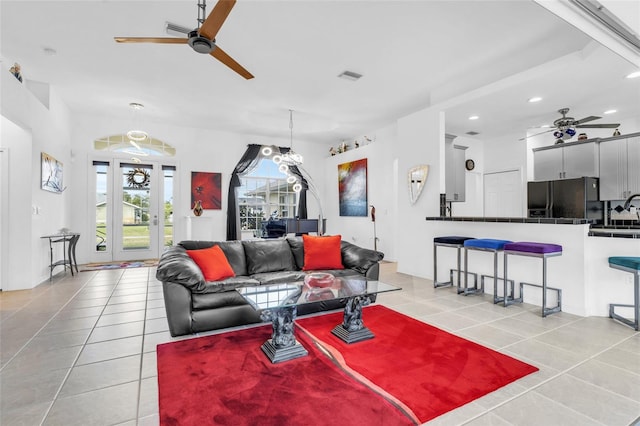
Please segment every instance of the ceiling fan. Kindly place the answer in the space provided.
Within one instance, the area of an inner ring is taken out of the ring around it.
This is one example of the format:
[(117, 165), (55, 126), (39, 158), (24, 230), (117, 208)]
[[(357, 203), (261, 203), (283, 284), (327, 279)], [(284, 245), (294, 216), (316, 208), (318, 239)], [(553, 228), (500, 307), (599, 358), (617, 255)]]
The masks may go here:
[(198, 0), (198, 28), (190, 31), (184, 31), (188, 38), (154, 37), (114, 37), (115, 41), (119, 43), (149, 43), (172, 44), (189, 44), (196, 52), (204, 54), (209, 54), (239, 74), (246, 79), (251, 79), (255, 77), (226, 53), (217, 45), (215, 37), (235, 4), (237, 0), (219, 0), (209, 15), (205, 20), (206, 10), (206, 0)]
[(557, 119), (553, 123), (554, 128), (528, 137), (531, 137), (550, 132), (554, 132), (553, 134), (556, 139), (556, 143), (559, 143), (572, 137), (576, 134), (576, 128), (617, 128), (621, 125), (618, 123), (602, 123), (598, 124), (590, 123), (591, 122), (603, 118), (598, 116), (590, 116), (577, 120), (566, 115), (569, 111), (569, 108), (562, 108), (557, 111), (563, 116)]

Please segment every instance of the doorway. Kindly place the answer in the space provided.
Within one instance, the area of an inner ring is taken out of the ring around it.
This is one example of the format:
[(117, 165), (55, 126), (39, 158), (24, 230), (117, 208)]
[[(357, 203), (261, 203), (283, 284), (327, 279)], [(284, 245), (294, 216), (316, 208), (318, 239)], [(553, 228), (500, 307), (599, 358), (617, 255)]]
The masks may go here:
[(500, 172), (488, 173), (484, 175), (484, 217), (527, 217), (523, 213), (522, 180), (520, 170), (509, 170)]
[(137, 163), (130, 160), (110, 159), (110, 160), (93, 160), (93, 196), (88, 197), (93, 201), (94, 220), (89, 235), (95, 235), (95, 244), (92, 244), (91, 262), (109, 262), (141, 260), (158, 258), (164, 247), (173, 243), (173, 201), (175, 166), (149, 161)]

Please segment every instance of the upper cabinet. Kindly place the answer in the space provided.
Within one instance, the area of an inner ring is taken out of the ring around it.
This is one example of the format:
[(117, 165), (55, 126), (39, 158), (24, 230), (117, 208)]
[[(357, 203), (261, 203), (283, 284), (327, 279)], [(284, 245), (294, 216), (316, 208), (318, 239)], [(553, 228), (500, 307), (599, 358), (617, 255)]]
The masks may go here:
[(454, 145), (453, 141), (456, 136), (447, 134), (445, 137), (445, 175), (446, 201), (459, 202), (464, 202), (466, 193), (465, 186), (465, 153), (466, 147)]
[(612, 138), (603, 139), (600, 144), (600, 200), (623, 200), (634, 194), (640, 193), (640, 133), (639, 133)]
[(534, 177), (535, 181), (566, 179), (584, 177), (599, 177), (598, 144), (594, 141), (588, 141), (554, 145), (549, 147), (534, 149)]

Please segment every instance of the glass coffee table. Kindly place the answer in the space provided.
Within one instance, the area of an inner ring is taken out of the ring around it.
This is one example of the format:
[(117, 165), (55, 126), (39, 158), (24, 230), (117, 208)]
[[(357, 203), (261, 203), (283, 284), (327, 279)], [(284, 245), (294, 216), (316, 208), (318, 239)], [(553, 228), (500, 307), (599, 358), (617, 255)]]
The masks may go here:
[(298, 306), (315, 302), (347, 298), (343, 321), (333, 329), (332, 333), (347, 343), (352, 343), (373, 338), (374, 334), (365, 326), (362, 317), (362, 307), (371, 303), (371, 296), (381, 293), (400, 290), (400, 288), (378, 281), (368, 280), (362, 277), (337, 277), (330, 283), (325, 282), (319, 284), (299, 282), (264, 285), (238, 288), (237, 290), (250, 305), (260, 313), (262, 321), (271, 321), (273, 329), (272, 336), (260, 347), (272, 363), (286, 361), (307, 355), (307, 351), (295, 338), (294, 333), (295, 321)]

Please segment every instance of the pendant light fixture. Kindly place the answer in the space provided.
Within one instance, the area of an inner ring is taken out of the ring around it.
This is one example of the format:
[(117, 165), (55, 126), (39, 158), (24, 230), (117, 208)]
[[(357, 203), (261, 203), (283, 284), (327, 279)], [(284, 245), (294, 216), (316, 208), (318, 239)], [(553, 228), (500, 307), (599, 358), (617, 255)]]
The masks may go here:
[(144, 105), (137, 103), (133, 102), (128, 105), (133, 109), (133, 129), (127, 132), (127, 136), (133, 144), (135, 142), (139, 142), (143, 141), (147, 139), (148, 135), (145, 131), (141, 130), (138, 122), (138, 117), (139, 111), (143, 109)]

